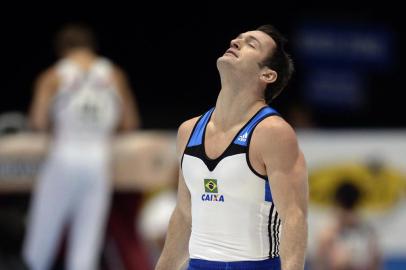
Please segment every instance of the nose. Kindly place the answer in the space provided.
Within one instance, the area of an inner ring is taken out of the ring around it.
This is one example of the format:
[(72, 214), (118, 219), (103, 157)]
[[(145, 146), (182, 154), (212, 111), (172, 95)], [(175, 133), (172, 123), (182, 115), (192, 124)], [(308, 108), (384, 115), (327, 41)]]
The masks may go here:
[(232, 41), (231, 39), (230, 46), (230, 47), (238, 49), (240, 49), (241, 46), (240, 43), (239, 39), (233, 39)]

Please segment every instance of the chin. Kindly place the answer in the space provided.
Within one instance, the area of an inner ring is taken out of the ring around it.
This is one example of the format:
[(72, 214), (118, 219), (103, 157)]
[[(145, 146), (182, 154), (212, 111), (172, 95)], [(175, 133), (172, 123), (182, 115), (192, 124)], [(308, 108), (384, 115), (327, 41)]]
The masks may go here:
[(228, 58), (223, 56), (222, 56), (218, 58), (217, 61), (217, 66), (220, 70), (221, 67), (230, 66), (231, 64)]
[(221, 57), (217, 58), (217, 63), (222, 62), (226, 60), (224, 56), (219, 56)]

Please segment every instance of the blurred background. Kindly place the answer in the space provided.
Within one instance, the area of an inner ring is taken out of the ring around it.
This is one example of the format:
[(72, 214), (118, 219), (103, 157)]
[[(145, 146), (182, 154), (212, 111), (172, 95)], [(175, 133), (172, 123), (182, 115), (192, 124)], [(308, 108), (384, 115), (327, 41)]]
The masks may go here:
[[(272, 104), (298, 132), (299, 140), (309, 165), (310, 197), (308, 269), (362, 269), (358, 268), (336, 268), (318, 260), (319, 242), (332, 241), (340, 237), (326, 237), (322, 231), (336, 219), (335, 190), (343, 183), (353, 183), (361, 195), (356, 209), (376, 237), (377, 267), (364, 269), (406, 269), (406, 197), (406, 125), (402, 83), (405, 37), (400, 24), (403, 16), (397, 7), (388, 3), (384, 6), (362, 1), (358, 3), (333, 3), (321, 6), (316, 2), (300, 6), (289, 4), (253, 3), (253, 7), (229, 2), (224, 9), (199, 3), (183, 5), (172, 3), (140, 8), (117, 3), (75, 6), (68, 4), (49, 7), (47, 13), (38, 6), (31, 11), (18, 9), (3, 10), (9, 14), (9, 19), (1, 18), (0, 30), (2, 35), (2, 90), (0, 94), (0, 199), (1, 240), (0, 269), (19, 269), (19, 251), (25, 230), (27, 209), (32, 185), (46, 149), (43, 137), (34, 134), (28, 129), (27, 118), (29, 106), (33, 96), (33, 84), (39, 73), (55, 62), (56, 56), (53, 50), (53, 35), (67, 22), (85, 22), (93, 28), (99, 42), (99, 52), (123, 68), (127, 75), (138, 105), (142, 122), (141, 129), (124, 137), (118, 137), (116, 143), (117, 168), (115, 197), (126, 196), (132, 206), (126, 217), (130, 227), (129, 234), (139, 230), (140, 238), (147, 251), (139, 253), (153, 265), (160, 251), (167, 221), (174, 202), (173, 188), (176, 184), (176, 158), (174, 152), (174, 138), (177, 128), (184, 120), (199, 115), (215, 104), (220, 85), (215, 61), (228, 48), (230, 40), (240, 33), (266, 23), (275, 24), (289, 39), (288, 46), (296, 65), (296, 71), (290, 85)], [(150, 269), (137, 265), (136, 256), (124, 259), (139, 251), (131, 243), (113, 242), (114, 229), (107, 231), (101, 265), (106, 269)], [(371, 245), (361, 233), (357, 241), (341, 240), (340, 246), (351, 251), (331, 251), (342, 254), (338, 260), (361, 265)], [(150, 157), (140, 160), (140, 154), (150, 152)], [(58, 260), (63, 261), (63, 250)], [(126, 168), (120, 161), (129, 163)]]

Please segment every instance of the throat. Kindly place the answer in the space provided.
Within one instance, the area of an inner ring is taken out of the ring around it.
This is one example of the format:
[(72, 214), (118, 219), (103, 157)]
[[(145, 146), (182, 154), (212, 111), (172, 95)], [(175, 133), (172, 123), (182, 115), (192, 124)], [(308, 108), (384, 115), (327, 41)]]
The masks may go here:
[(226, 130), (219, 130), (222, 128), (216, 127), (212, 122), (207, 125), (204, 142), (205, 153), (209, 159), (216, 159), (222, 156), (227, 150), (233, 142), (238, 134), (240, 130), (243, 126), (243, 124), (239, 124), (230, 128)]

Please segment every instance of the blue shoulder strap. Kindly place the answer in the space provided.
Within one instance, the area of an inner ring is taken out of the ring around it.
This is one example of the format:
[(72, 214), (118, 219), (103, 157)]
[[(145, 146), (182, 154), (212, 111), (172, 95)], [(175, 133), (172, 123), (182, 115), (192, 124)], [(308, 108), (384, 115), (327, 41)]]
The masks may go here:
[(189, 141), (187, 147), (190, 147), (202, 144), (203, 140), (203, 136), (205, 128), (210, 118), (213, 111), (214, 111), (214, 106), (213, 108), (206, 112), (198, 121), (192, 133)]
[(257, 124), (265, 118), (271, 115), (279, 115), (279, 113), (271, 107), (268, 106), (261, 109), (246, 125), (240, 132), (236, 138), (233, 143), (236, 144), (243, 146), (247, 146), (248, 142), (248, 139), (251, 133)]

